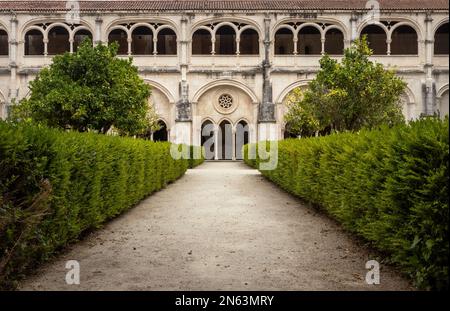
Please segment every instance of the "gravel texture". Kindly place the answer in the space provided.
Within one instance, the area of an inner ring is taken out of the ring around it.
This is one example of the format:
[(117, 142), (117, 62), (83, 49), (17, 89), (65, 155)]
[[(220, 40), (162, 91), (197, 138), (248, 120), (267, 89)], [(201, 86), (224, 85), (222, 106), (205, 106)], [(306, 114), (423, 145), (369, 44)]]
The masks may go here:
[[(153, 195), (135, 207), (67, 249), (22, 282), (20, 289), (25, 290), (413, 290), (412, 285), (392, 267), (381, 265), (381, 284), (369, 285), (365, 283), (366, 261), (378, 258), (377, 254), (347, 233), (333, 220), (280, 189), (261, 176), (258, 171), (249, 168), (240, 162), (206, 162), (163, 190)], [(66, 271), (65, 265), (67, 260), (76, 260), (80, 263), (81, 281), (79, 285), (67, 285), (65, 279)]]

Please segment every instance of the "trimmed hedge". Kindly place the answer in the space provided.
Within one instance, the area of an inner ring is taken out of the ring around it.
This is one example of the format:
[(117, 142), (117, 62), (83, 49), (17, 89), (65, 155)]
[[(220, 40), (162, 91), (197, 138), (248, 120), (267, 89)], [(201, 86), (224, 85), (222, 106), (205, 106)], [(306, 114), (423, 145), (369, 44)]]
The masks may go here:
[[(189, 169), (190, 168), (194, 168), (204, 163), (205, 159), (203, 150), (204, 148), (200, 146), (190, 146)], [(195, 158), (199, 156), (200, 158), (197, 159)]]
[(27, 125), (12, 125), (0, 121), (0, 288), (7, 289), (14, 288), (20, 275), (50, 257), (54, 252), (80, 237), (83, 232), (98, 227), (107, 220), (121, 213), (138, 203), (142, 199), (183, 175), (190, 164), (190, 160), (174, 160), (170, 154), (170, 143), (155, 143), (138, 139), (116, 137), (87, 133), (66, 132)]
[[(448, 185), (449, 179), (449, 127), (448, 118), (443, 121), (432, 117), (423, 119), (393, 128), (382, 128), (378, 130), (364, 130), (357, 133), (345, 133), (316, 138), (292, 139), (279, 142), (278, 165), (276, 169), (271, 171), (262, 171), (262, 174), (282, 188), (295, 195), (323, 208), (347, 229), (366, 239), (374, 246), (388, 255), (390, 261), (400, 266), (415, 282), (418, 287), (426, 289), (448, 289), (448, 271), (449, 247), (448, 232), (449, 210)], [(260, 159), (248, 159), (249, 145), (244, 150), (246, 164), (258, 168)]]

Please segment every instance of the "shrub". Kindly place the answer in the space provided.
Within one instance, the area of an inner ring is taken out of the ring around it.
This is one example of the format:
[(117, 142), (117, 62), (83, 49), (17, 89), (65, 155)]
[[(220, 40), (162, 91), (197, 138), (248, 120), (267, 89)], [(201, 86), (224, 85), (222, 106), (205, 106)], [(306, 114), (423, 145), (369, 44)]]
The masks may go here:
[(107, 220), (125, 211), (153, 192), (158, 190), (183, 175), (189, 164), (189, 160), (174, 160), (170, 154), (170, 143), (155, 143), (138, 139), (115, 137), (89, 133), (61, 132), (57, 130), (27, 125), (16, 125), (0, 122), (0, 288), (6, 289), (15, 287), (18, 276), (46, 259), (56, 251), (80, 237), (83, 232), (98, 227)]
[(365, 128), (375, 128), (383, 124), (395, 124), (404, 123), (404, 118), (402, 112), (401, 96), (404, 92), (407, 84), (391, 69), (387, 70), (381, 63), (373, 62), (370, 58), (373, 52), (369, 47), (368, 37), (364, 35), (352, 43), (350, 47), (346, 48), (342, 59), (338, 61), (327, 55), (323, 56), (320, 61), (320, 69), (314, 79), (308, 83), (308, 87), (303, 91), (299, 88), (293, 90), (287, 98), (288, 113), (284, 117), (289, 135), (308, 137), (314, 136), (317, 132), (323, 135), (335, 131), (355, 131)]
[(194, 168), (204, 163), (205, 159), (203, 150), (204, 148), (200, 146), (190, 146), (190, 153), (189, 164), (189, 168)]
[[(448, 196), (449, 130), (448, 118), (444, 121), (433, 118), (424, 118), (417, 121), (391, 128), (385, 127), (375, 130), (363, 130), (357, 133), (345, 133), (316, 138), (294, 139), (279, 142), (279, 159), (277, 169), (270, 171), (262, 171), (263, 175), (291, 193), (323, 208), (346, 228), (364, 238), (378, 249), (388, 254), (390, 261), (400, 266), (415, 282), (418, 287), (428, 289), (448, 289), (448, 240), (449, 200)], [(246, 163), (257, 168), (259, 164), (259, 159), (249, 159), (247, 145), (245, 151)]]

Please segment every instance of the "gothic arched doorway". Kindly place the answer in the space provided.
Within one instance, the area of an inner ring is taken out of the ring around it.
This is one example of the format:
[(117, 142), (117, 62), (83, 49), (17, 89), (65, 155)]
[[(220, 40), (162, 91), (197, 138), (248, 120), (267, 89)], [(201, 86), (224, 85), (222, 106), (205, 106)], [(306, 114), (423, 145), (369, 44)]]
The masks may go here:
[(233, 133), (232, 124), (228, 121), (225, 120), (220, 123), (219, 127), (218, 144), (218, 159), (221, 160), (232, 160), (233, 158)]
[(206, 160), (214, 160), (215, 158), (215, 132), (214, 125), (211, 121), (207, 120), (208, 121), (203, 122), (201, 130), (201, 146), (204, 147), (205, 157)]
[(250, 132), (248, 124), (244, 121), (240, 121), (236, 126), (236, 137), (235, 142), (236, 150), (235, 148), (236, 156), (236, 160), (240, 160), (244, 159), (242, 150), (243, 146), (249, 143), (249, 132)]
[(158, 141), (168, 141), (168, 133), (167, 126), (165, 122), (161, 120), (158, 121), (159, 128), (160, 126), (159, 130), (155, 131), (153, 134), (153, 141), (157, 142)]

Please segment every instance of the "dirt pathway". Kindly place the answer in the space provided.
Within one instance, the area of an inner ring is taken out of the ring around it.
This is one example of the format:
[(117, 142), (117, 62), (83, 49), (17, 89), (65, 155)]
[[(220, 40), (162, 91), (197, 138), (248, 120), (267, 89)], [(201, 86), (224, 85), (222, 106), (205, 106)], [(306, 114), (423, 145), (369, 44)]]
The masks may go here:
[[(109, 223), (102, 229), (91, 234), (84, 240), (74, 245), (22, 283), (21, 289), (26, 290), (368, 290), (407, 290), (412, 289), (409, 283), (390, 268), (381, 266), (381, 285), (367, 285), (365, 281), (365, 262), (372, 258), (370, 252), (332, 221), (283, 191), (265, 179), (255, 170), (250, 169), (242, 163), (230, 162), (208, 162), (196, 169), (190, 171), (180, 180), (152, 196), (133, 209)], [(65, 281), (66, 270), (65, 265), (67, 260), (78, 260), (81, 270), (81, 285), (67, 285)]]

